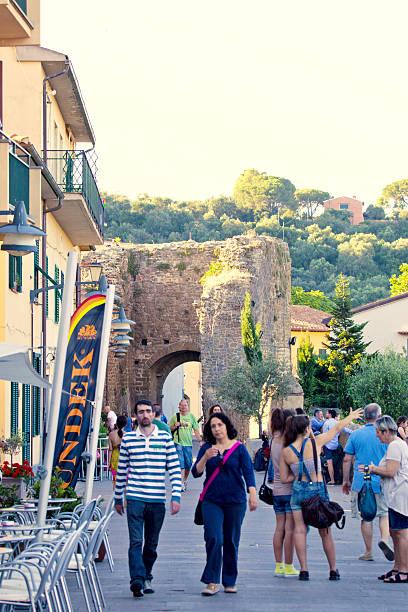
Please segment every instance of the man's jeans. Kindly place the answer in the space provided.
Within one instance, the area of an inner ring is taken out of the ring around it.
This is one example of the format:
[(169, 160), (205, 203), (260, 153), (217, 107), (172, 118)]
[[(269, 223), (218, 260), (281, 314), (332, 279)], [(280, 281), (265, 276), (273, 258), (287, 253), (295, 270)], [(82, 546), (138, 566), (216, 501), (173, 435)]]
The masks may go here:
[[(130, 578), (130, 583), (139, 582), (143, 585), (145, 580), (152, 580), (152, 568), (157, 557), (156, 551), (158, 543), (160, 531), (164, 520), (165, 512), (165, 503), (153, 503), (128, 499), (127, 502), (127, 517), (129, 533), (129, 549), (128, 554)], [(143, 529), (144, 531), (144, 547), (143, 544)]]

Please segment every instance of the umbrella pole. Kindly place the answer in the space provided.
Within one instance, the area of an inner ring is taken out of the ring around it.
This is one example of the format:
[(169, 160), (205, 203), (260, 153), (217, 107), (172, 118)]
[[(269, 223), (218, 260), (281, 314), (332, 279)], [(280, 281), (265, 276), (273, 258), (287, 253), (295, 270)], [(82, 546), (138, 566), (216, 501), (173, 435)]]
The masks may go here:
[(69, 251), (68, 258), (63, 295), (54, 373), (52, 387), (51, 400), (47, 420), (47, 433), (44, 457), (44, 466), (47, 471), (45, 479), (41, 481), (40, 493), (38, 507), (37, 522), (38, 526), (44, 526), (45, 524), (52, 473), (56, 437), (59, 415), (61, 396), (65, 366), (71, 316), (72, 312), (78, 256), (77, 251)]

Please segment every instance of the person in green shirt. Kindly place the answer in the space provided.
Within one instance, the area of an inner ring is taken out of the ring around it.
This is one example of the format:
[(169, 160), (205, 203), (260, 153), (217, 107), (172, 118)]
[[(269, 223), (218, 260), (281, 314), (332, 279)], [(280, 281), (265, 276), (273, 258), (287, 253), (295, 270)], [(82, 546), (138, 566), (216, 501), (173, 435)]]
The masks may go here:
[(159, 404), (153, 404), (155, 419), (154, 417), (153, 423), (157, 426), (159, 430), (164, 430), (171, 434), (171, 432), (170, 428), (165, 422), (161, 420), (162, 408)]
[[(169, 424), (173, 437), (175, 445), (179, 458), (181, 470), (182, 486), (182, 491), (186, 491), (186, 483), (192, 464), (192, 434), (194, 433), (201, 446), (202, 440), (199, 430), (199, 425), (194, 415), (189, 412), (188, 400), (184, 399), (179, 402), (178, 412), (171, 417)], [(177, 415), (180, 415), (179, 420)]]

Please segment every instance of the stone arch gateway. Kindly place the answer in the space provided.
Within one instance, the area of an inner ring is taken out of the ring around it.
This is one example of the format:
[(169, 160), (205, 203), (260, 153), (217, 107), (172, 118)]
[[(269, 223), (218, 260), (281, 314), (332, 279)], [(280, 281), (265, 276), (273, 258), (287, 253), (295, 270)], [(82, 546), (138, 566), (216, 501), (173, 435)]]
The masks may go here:
[[(201, 361), (204, 410), (217, 399), (217, 383), (231, 365), (241, 362), (245, 359), (242, 347), (240, 317), (246, 290), (252, 295), (254, 319), (260, 322), (262, 331), (262, 351), (273, 351), (278, 358), (290, 364), (290, 258), (287, 244), (276, 238), (246, 234), (220, 242), (215, 241), (200, 243), (192, 241), (155, 245), (107, 244), (87, 256), (86, 261), (96, 259), (102, 263), (109, 282), (114, 282), (128, 316), (137, 323), (132, 329), (133, 341), (125, 359), (109, 357), (105, 393), (107, 402), (118, 409), (127, 404), (129, 410), (137, 397), (147, 397), (153, 401), (159, 400), (163, 383), (168, 373), (176, 366), (187, 361)], [(294, 384), (293, 394), (302, 395), (299, 385)]]

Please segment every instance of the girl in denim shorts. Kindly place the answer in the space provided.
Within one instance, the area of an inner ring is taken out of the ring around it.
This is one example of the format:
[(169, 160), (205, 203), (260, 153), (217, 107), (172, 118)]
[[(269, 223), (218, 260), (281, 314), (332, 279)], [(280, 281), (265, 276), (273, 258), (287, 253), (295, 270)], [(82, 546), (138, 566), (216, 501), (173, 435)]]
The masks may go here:
[[(274, 503), (274, 509), (276, 516), (276, 526), (273, 538), (273, 544), (276, 563), (275, 576), (299, 576), (299, 571), (293, 567), (294, 543), (294, 522), (290, 502), (292, 491), (292, 483), (282, 483), (280, 479), (279, 465), (284, 443), (284, 434), (286, 421), (289, 417), (293, 416), (293, 412), (289, 410), (276, 409), (271, 413), (270, 428), (272, 437), (270, 459), (273, 465), (274, 471), (274, 483), (273, 487)], [(283, 551), (284, 553), (285, 563), (283, 563)]]
[[(314, 464), (312, 443), (309, 438), (313, 435), (307, 415), (296, 415), (288, 418), (286, 422), (285, 435), (285, 447), (282, 452), (280, 463), (280, 479), (282, 483), (293, 483), (292, 493), (290, 503), (293, 514), (295, 529), (295, 548), (301, 567), (299, 579), (305, 581), (309, 580), (306, 556), (306, 541), (307, 527), (303, 519), (302, 509), (301, 505), (303, 501), (317, 494), (324, 498), (329, 499), (321, 471), (320, 458), (318, 458), (317, 473)], [(336, 566), (335, 547), (331, 529), (318, 529), (330, 569), (329, 580), (335, 581), (341, 578)], [(331, 429), (327, 433), (321, 434), (315, 440), (318, 456), (320, 454), (322, 447), (353, 420), (359, 417), (363, 413), (362, 408), (350, 412), (349, 416), (339, 422)]]

